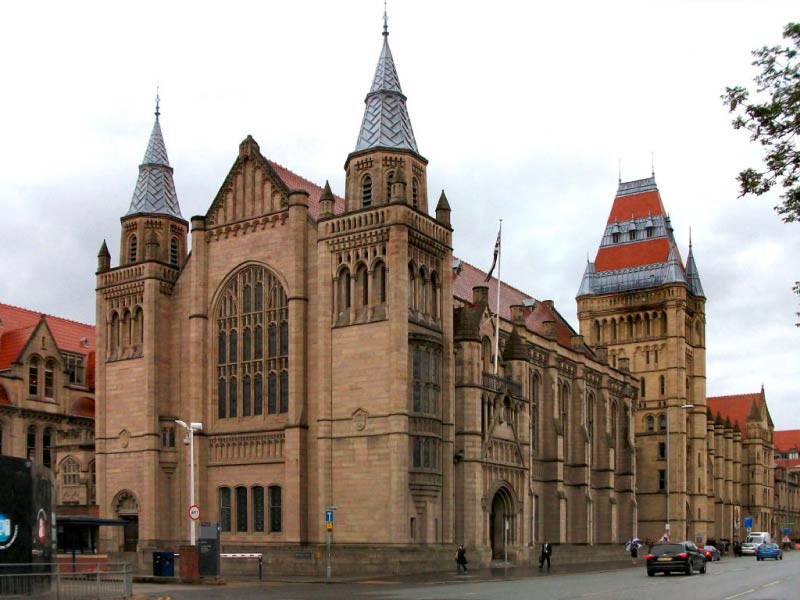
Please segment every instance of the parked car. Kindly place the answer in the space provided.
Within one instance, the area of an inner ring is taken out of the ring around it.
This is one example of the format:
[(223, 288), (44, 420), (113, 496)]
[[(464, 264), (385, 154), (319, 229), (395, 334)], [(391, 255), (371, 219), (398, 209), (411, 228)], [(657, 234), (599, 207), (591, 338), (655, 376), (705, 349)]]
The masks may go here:
[(769, 558), (776, 560), (783, 560), (783, 551), (776, 543), (762, 543), (757, 547), (756, 556), (757, 560), (760, 561)]
[(706, 574), (706, 558), (692, 541), (683, 542), (661, 542), (651, 545), (649, 552), (645, 555), (648, 576), (653, 576), (657, 573), (668, 575), (673, 572), (684, 573), (691, 576), (696, 570), (702, 574)]
[(717, 561), (721, 560), (721, 554), (719, 550), (715, 546), (711, 545), (705, 545), (701, 550), (702, 554), (705, 556), (708, 561)]

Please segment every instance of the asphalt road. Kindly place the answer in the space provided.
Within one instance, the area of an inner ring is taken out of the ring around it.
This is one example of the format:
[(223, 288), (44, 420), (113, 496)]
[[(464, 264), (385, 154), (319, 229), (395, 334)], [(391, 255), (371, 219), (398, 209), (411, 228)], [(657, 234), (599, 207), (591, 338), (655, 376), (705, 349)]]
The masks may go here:
[(641, 558), (638, 566), (597, 572), (567, 573), (514, 570), (512, 575), (486, 571), (459, 577), (453, 574), (443, 574), (404, 578), (390, 577), (340, 583), (230, 582), (223, 586), (203, 586), (134, 584), (134, 592), (141, 599), (201, 600), (226, 599), (256, 600), (271, 599), (291, 600), (360, 598), (368, 600), (468, 600), (521, 599), (566, 600), (586, 598), (592, 600), (797, 600), (800, 596), (800, 551), (788, 552), (783, 561), (756, 561), (753, 557), (741, 558), (726, 557), (708, 565), (707, 574), (677, 575), (648, 577)]

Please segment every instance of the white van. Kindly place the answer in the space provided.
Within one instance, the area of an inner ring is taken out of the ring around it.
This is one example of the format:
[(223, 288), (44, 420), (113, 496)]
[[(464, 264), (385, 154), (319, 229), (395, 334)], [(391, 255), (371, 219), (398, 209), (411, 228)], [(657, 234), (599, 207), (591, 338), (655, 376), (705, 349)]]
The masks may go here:
[(767, 532), (750, 532), (747, 536), (741, 547), (741, 555), (755, 555), (759, 545), (763, 543), (772, 543), (771, 535)]

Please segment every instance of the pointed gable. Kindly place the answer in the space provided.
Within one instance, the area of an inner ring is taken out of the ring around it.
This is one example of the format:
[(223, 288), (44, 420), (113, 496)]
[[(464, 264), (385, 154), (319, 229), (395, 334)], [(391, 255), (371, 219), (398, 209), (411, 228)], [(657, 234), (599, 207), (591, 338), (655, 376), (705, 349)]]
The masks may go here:
[[(208, 220), (210, 225), (221, 225), (280, 211), (288, 207), (289, 191), (299, 189), (309, 193), (309, 212), (315, 219), (319, 217), (319, 203), (324, 189), (273, 161), (267, 159), (261, 154), (259, 145), (249, 134), (239, 146), (239, 154), (208, 211)], [(334, 214), (342, 213), (344, 209), (344, 199), (334, 195)]]
[[(17, 358), (31, 338), (39, 322), (43, 319), (53, 338), (59, 350), (86, 357), (87, 363), (96, 349), (95, 326), (88, 325), (49, 315), (43, 315), (37, 312), (0, 303), (0, 371), (8, 369)], [(94, 384), (87, 371), (87, 386), (91, 388)]]

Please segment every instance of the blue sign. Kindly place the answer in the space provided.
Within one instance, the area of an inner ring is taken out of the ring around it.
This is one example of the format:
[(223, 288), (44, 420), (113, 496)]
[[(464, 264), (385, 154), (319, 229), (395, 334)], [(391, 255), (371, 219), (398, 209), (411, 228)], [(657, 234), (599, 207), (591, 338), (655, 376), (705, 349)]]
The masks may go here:
[(326, 510), (325, 513), (325, 522), (328, 523), (333, 523), (334, 521), (334, 511), (332, 510)]
[(12, 535), (11, 522), (10, 518), (6, 517), (4, 514), (0, 514), (0, 543), (3, 543), (10, 539)]
[(789, 527), (785, 527), (784, 529), (783, 527), (783, 533), (784, 535), (788, 535), (791, 533), (791, 529)]
[(752, 529), (753, 525), (753, 517), (745, 517), (744, 520), (744, 527), (747, 529)]

